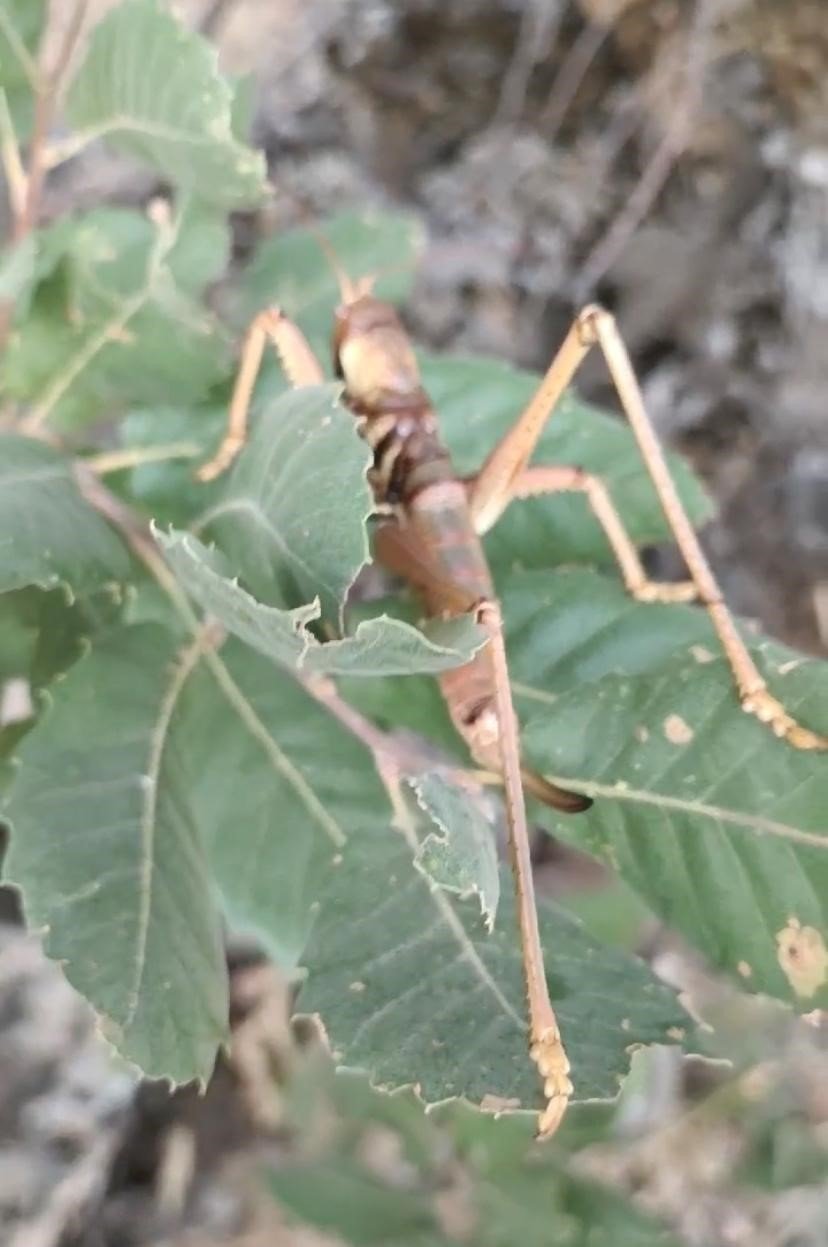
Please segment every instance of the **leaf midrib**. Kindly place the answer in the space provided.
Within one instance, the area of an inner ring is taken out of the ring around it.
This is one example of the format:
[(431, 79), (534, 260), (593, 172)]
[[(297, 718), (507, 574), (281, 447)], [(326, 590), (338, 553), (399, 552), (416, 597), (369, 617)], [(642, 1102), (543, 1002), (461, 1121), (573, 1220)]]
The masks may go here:
[(808, 831), (764, 817), (715, 805), (705, 802), (670, 796), (660, 793), (603, 783), (573, 775), (547, 777), (554, 783), (572, 787), (592, 798), (605, 798), (633, 804), (639, 804), (686, 814), (738, 827), (746, 831), (774, 837), (828, 851), (828, 835)]

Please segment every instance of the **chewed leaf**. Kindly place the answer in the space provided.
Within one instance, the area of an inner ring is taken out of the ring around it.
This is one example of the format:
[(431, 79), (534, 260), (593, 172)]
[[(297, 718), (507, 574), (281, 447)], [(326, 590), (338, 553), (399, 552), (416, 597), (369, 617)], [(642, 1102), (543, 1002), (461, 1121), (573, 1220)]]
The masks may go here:
[(127, 0), (107, 15), (94, 30), (87, 53), (69, 93), (67, 108), (72, 125), (80, 131), (104, 138), (146, 161), (176, 185), (224, 207), (254, 206), (263, 198), (266, 186), (264, 158), (235, 139), (232, 127), (233, 94), (228, 83), (218, 74), (216, 50), (205, 40), (189, 31), (156, 0)]
[(420, 806), (436, 826), (421, 840), (414, 864), (438, 886), (463, 898), (476, 894), (488, 928), (493, 929), (500, 892), (500, 880), (494, 829), (484, 803), (484, 793), (473, 785), (463, 786), (438, 772), (429, 772), (408, 778)]
[(319, 596), (323, 617), (338, 625), (346, 592), (370, 555), (365, 525), (373, 509), (373, 498), (365, 476), (370, 460), (370, 448), (358, 435), (353, 417), (339, 402), (340, 386), (325, 385), (304, 388), (283, 395), (264, 410), (235, 466), (219, 501), (201, 518), (200, 531), (207, 529), (238, 574), (262, 602), (282, 608), (299, 606)]
[[(392, 831), (383, 819), (364, 820), (320, 897), (319, 914), (303, 961), (308, 973), (296, 1006), (302, 1012), (319, 1013), (339, 1065), (366, 1070), (375, 1083), (389, 1088), (415, 1083), (428, 1103), (459, 1095), (477, 1103), (496, 1097), (516, 1107), (534, 1108), (541, 1103), (541, 1089), (528, 1053), (523, 973), (511, 881), (504, 870), (497, 928), (489, 934), (477, 897), (462, 901), (433, 886), (413, 864), (420, 840)], [(670, 989), (660, 983), (640, 960), (596, 942), (579, 923), (557, 906), (543, 901), (538, 909), (550, 991), (573, 1068), (574, 1101), (614, 1098), (628, 1068), (631, 1048), (640, 1044), (682, 1041), (691, 1023)]]
[[(828, 963), (819, 954), (828, 939), (828, 772), (824, 757), (796, 750), (739, 708), (725, 661), (697, 661), (680, 656), (649, 676), (627, 677), (608, 675), (586, 690), (582, 687), (558, 696), (548, 711), (531, 719), (523, 735), (524, 748), (532, 764), (594, 797), (594, 807), (580, 819), (556, 823), (556, 831), (610, 862), (647, 903), (744, 987), (812, 1008), (828, 1002)], [(770, 682), (798, 718), (817, 727), (828, 696), (828, 671), (824, 664), (805, 660), (782, 676), (768, 649)]]
[(125, 547), (113, 531), (84, 500), (74, 480), (70, 461), (44, 443), (11, 434), (0, 435), (0, 593), (33, 584), (45, 589), (62, 583), (78, 594), (108, 581), (124, 580), (130, 575), (130, 560)]
[(158, 530), (155, 535), (180, 583), (200, 606), (242, 640), (274, 662), (307, 672), (364, 676), (437, 672), (462, 664), (485, 642), (485, 637), (471, 616), (428, 624), (422, 632), (403, 621), (386, 616), (361, 622), (353, 636), (321, 644), (306, 626), (320, 617), (318, 601), (289, 610), (266, 606), (247, 593), (230, 575), (226, 560), (218, 551), (208, 549), (193, 536), (172, 530), (168, 535)]

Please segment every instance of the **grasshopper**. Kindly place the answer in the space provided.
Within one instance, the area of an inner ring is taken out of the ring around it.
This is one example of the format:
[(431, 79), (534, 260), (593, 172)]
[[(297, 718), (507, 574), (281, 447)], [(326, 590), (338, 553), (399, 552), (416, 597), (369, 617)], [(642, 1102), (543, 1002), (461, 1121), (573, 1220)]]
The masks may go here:
[[(394, 307), (374, 296), (371, 277), (354, 282), (339, 270), (341, 302), (334, 315), (333, 356), (336, 375), (344, 382), (343, 399), (374, 455), (369, 475), (378, 511), (373, 543), (376, 559), (415, 588), (427, 616), (445, 618), (472, 611), (487, 634), (487, 644), (467, 663), (438, 677), (452, 721), (478, 764), (501, 777), (504, 790), (529, 1017), (529, 1051), (543, 1081), (546, 1104), (538, 1119), (540, 1138), (556, 1131), (572, 1093), (570, 1067), (548, 991), (538, 927), (524, 796), (524, 789), (561, 812), (576, 813), (589, 808), (590, 799), (558, 787), (522, 765), (499, 605), (480, 539), (513, 500), (562, 491), (583, 493), (613, 552), (627, 591), (640, 602), (701, 602), (709, 614), (728, 661), (741, 706), (798, 749), (828, 749), (828, 740), (797, 723), (768, 689), (736, 627), (678, 495), (645, 406), (629, 357), (612, 314), (593, 304), (579, 313), (530, 402), (472, 478), (459, 478), (441, 440), (437, 416), (423, 388), (412, 346)], [(689, 574), (688, 580), (669, 585), (651, 580), (602, 480), (576, 467), (529, 464), (539, 436), (587, 354), (597, 345), (603, 356)], [(211, 480), (228, 468), (245, 442), (250, 403), (265, 348), (271, 342), (292, 385), (319, 385), (326, 377), (301, 330), (273, 306), (255, 317), (245, 338), (225, 436), (215, 456), (199, 470), (200, 480)]]

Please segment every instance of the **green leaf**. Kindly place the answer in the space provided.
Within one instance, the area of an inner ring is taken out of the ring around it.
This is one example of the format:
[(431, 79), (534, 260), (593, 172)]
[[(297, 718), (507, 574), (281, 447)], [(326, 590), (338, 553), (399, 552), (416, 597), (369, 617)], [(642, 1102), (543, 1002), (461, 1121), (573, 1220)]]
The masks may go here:
[(29, 296), (36, 274), (37, 239), (35, 234), (30, 234), (19, 242), (8, 247), (0, 259), (0, 301), (18, 305), (18, 310), (24, 312), (28, 310)]
[(438, 886), (463, 898), (473, 894), (478, 897), (481, 910), (489, 930), (493, 929), (500, 893), (500, 879), (493, 825), (484, 806), (482, 793), (452, 783), (438, 772), (430, 772), (408, 778), (420, 806), (428, 815), (437, 829), (429, 832), (420, 843), (414, 865)]
[(79, 594), (110, 580), (126, 580), (130, 573), (130, 559), (121, 541), (103, 520), (86, 503), (75, 484), (70, 461), (43, 443), (11, 434), (1, 434), (0, 445), (0, 593), (32, 584), (45, 589), (63, 583)]
[[(436, 1233), (438, 1226), (435, 1210), (431, 1209), (426, 1192), (411, 1193), (399, 1185), (389, 1186), (369, 1172), (358, 1157), (339, 1156), (311, 1164), (291, 1164), (272, 1173), (269, 1185), (296, 1217), (359, 1247), (383, 1246), (392, 1243), (399, 1247), (422, 1242), (420, 1235)], [(441, 1236), (437, 1239), (429, 1237), (428, 1242), (448, 1245), (449, 1241)]]
[(342, 302), (336, 273), (318, 238), (322, 234), (351, 279), (377, 274), (376, 292), (379, 297), (394, 303), (402, 302), (410, 293), (423, 240), (422, 227), (413, 215), (363, 210), (339, 213), (312, 231), (302, 227), (281, 232), (262, 244), (242, 279), (240, 316), (248, 320), (265, 307), (275, 303), (303, 329), (323, 362), (330, 360), (335, 308)]
[(193, 298), (200, 281), (192, 251), (201, 249), (206, 229), (203, 219), (185, 209), (172, 223), (156, 225), (135, 211), (104, 208), (72, 221), (62, 221), (42, 240), (38, 262), (41, 278), (29, 315), (12, 338), (2, 366), (2, 381), (11, 396), (27, 403), (34, 418), (75, 426), (100, 420), (108, 405), (195, 402), (229, 373), (229, 344), (214, 317)]
[(208, 1077), (227, 1024), (227, 982), (220, 930), (190, 790), (180, 760), (188, 742), (175, 723), (197, 656), (192, 647), (176, 655), (168, 633), (152, 625), (113, 632), (57, 686), (50, 710), (20, 748), (20, 773), (13, 789), (8, 812), (13, 831), (6, 867), (8, 880), (20, 887), (29, 924), (44, 931), (47, 954), (61, 962), (68, 978), (100, 1014), (105, 1035), (125, 1057), (150, 1075), (181, 1081)]
[[(340, 867), (320, 898), (319, 914), (304, 960), (309, 975), (296, 1004), (301, 1012), (319, 1013), (339, 1064), (368, 1071), (373, 1082), (389, 1087), (416, 1082), (427, 1103), (459, 1095), (477, 1103), (490, 1095), (511, 1101), (512, 1108), (540, 1104), (538, 1076), (528, 1057), (524, 991), (511, 881), (502, 880), (498, 927), (489, 935), (477, 900), (456, 901), (429, 883), (412, 863), (423, 837), (433, 826), (407, 826), (405, 837), (374, 819), (352, 838)], [(540, 922), (550, 990), (573, 1069), (575, 1100), (615, 1097), (628, 1066), (630, 1047), (684, 1037), (688, 1020), (671, 993), (637, 959), (597, 944), (577, 922), (551, 903), (540, 904)]]
[[(463, 1239), (480, 1247), (546, 1247), (551, 1242), (580, 1247), (617, 1244), (621, 1247), (667, 1247), (674, 1242), (664, 1230), (632, 1208), (623, 1197), (569, 1171), (566, 1157), (557, 1146), (532, 1144), (532, 1120), (527, 1113), (496, 1117), (454, 1099), (427, 1114), (410, 1089), (390, 1094), (371, 1088), (364, 1077), (345, 1070), (332, 1080), (314, 1061), (294, 1075), (294, 1083), (311, 1083), (315, 1094), (311, 1109), (294, 1126), (303, 1158), (291, 1160), (271, 1172), (268, 1183), (284, 1207), (304, 1222), (333, 1231), (350, 1243), (392, 1242), (410, 1247), (457, 1242), (439, 1235), (427, 1219), (452, 1207), (452, 1224), (463, 1224)], [(386, 1223), (391, 1195), (402, 1195), (397, 1206), (408, 1215)], [(392, 1168), (381, 1163), (385, 1155), (397, 1158)], [(448, 1203), (445, 1174), (453, 1174)]]
[[(739, 707), (729, 670), (718, 650), (703, 612), (675, 606), (663, 608), (632, 603), (620, 588), (559, 572), (561, 590), (554, 614), (548, 596), (537, 595), (534, 618), (522, 601), (522, 627), (508, 636), (518, 709), (533, 716), (524, 733), (524, 748), (531, 765), (596, 798), (592, 811), (574, 820), (555, 819), (555, 830), (612, 864), (650, 907), (744, 986), (813, 1008), (828, 999), (828, 837), (824, 815), (828, 804), (828, 772), (822, 757), (793, 749)], [(801, 722), (825, 731), (828, 665), (793, 655), (781, 647), (764, 642), (754, 650), (770, 686)], [(519, 597), (527, 591), (527, 578), (518, 578)], [(542, 658), (542, 637), (547, 636), (549, 654)], [(509, 617), (511, 597), (507, 584), (505, 598)]]
[(46, 18), (46, 0), (0, 0), (0, 90), (4, 91), (18, 140), (23, 140), (28, 136), (34, 109), (34, 87), (37, 80), (37, 54)]
[(198, 465), (208, 460), (227, 427), (227, 404), (212, 404), (194, 408), (166, 406), (139, 408), (131, 411), (120, 423), (119, 433), (123, 447), (131, 450), (146, 449), (165, 451), (188, 450), (188, 455), (146, 462), (124, 474), (122, 487), (125, 493), (159, 524), (184, 527), (219, 498), (226, 484), (225, 479), (204, 483), (196, 478), (195, 472)]
[(217, 51), (205, 40), (189, 31), (156, 0), (126, 0), (100, 22), (92, 34), (87, 54), (70, 89), (67, 102), (68, 119), (75, 128), (94, 137), (106, 137), (111, 143), (149, 163), (172, 183), (226, 209), (258, 205), (266, 193), (264, 157), (235, 140), (232, 127), (233, 92), (217, 70)]
[[(602, 477), (635, 543), (653, 542), (672, 538), (632, 434), (623, 423), (584, 403), (571, 391), (562, 400), (542, 435), (532, 462), (575, 465)], [(537, 388), (539, 377), (492, 360), (438, 357), (425, 354), (421, 356), (424, 381), (458, 472), (463, 475), (475, 473), (504, 433), (513, 424)], [(494, 574), (517, 567), (545, 567), (568, 562), (612, 563), (610, 548), (583, 495), (557, 496), (513, 502), (486, 538), (486, 548)], [(710, 516), (710, 503), (686, 463), (676, 455), (668, 458), (681, 496), (694, 523)]]
[[(218, 684), (213, 672), (196, 672), (182, 722), (179, 755), (186, 789), (190, 792), (213, 872), (232, 926), (256, 936), (281, 967), (292, 972), (302, 954), (324, 886), (338, 876), (348, 835), (357, 835), (371, 811), (384, 808), (385, 800), (370, 754), (290, 677), (233, 639), (221, 647)], [(244, 776), (243, 782), (227, 783), (227, 775)]]
[(370, 459), (369, 447), (358, 436), (353, 416), (339, 404), (339, 387), (326, 385), (289, 392), (264, 410), (233, 470), (220, 499), (201, 519), (200, 528), (209, 530), (233, 568), (260, 601), (281, 607), (300, 606), (319, 596), (323, 617), (339, 624), (344, 596), (369, 555), (364, 523), (374, 506), (365, 475)]
[(320, 617), (318, 600), (290, 611), (265, 606), (246, 593), (229, 574), (224, 559), (214, 550), (210, 550), (189, 534), (156, 531), (156, 537), (181, 585), (205, 611), (241, 639), (277, 663), (309, 673), (343, 674), (365, 676), (419, 672), (437, 672), (466, 663), (485, 641), (485, 635), (471, 616), (427, 624), (423, 633), (400, 620), (385, 616), (360, 622), (355, 635), (321, 645), (306, 626)]

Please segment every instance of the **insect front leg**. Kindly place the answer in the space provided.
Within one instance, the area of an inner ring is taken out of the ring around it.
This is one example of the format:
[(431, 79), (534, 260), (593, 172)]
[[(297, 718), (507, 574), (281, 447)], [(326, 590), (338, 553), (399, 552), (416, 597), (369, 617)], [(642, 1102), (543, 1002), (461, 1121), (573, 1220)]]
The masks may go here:
[[(478, 532), (490, 528), (513, 498), (564, 488), (577, 488), (585, 493), (612, 546), (628, 587), (640, 600), (686, 600), (695, 596), (706, 608), (726, 656), (743, 709), (771, 726), (773, 731), (798, 749), (828, 750), (828, 739), (795, 721), (768, 688), (739, 633), (678, 494), (657, 437), (645, 409), (643, 399), (629, 356), (613, 317), (601, 307), (589, 306), (578, 316), (528, 406), (492, 452), (475, 478), (469, 484), (469, 506)], [(649, 580), (604, 486), (584, 474), (579, 481), (571, 469), (528, 469), (528, 464), (544, 426), (593, 345), (600, 348), (666, 518), (689, 572), (689, 582), (675, 587), (663, 587)]]
[(517, 721), (512, 702), (500, 607), (495, 600), (479, 602), (477, 609), (478, 620), (488, 634), (498, 727), (498, 749), (502, 771), (513, 873), (530, 1025), (530, 1055), (542, 1076), (547, 1104), (539, 1119), (538, 1137), (548, 1137), (558, 1129), (573, 1090), (570, 1074), (570, 1066), (548, 990), (536, 906), (530, 844), (522, 783)]
[(261, 366), (265, 347), (269, 341), (276, 351), (288, 380), (295, 387), (318, 384), (324, 380), (324, 373), (309, 344), (299, 328), (274, 307), (259, 313), (251, 323), (245, 336), (240, 362), (229, 410), (227, 431), (214, 457), (197, 470), (198, 479), (205, 482), (215, 479), (229, 467), (245, 444), (250, 406), (253, 392)]

